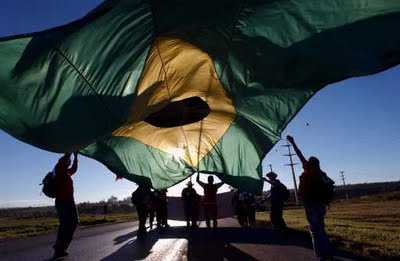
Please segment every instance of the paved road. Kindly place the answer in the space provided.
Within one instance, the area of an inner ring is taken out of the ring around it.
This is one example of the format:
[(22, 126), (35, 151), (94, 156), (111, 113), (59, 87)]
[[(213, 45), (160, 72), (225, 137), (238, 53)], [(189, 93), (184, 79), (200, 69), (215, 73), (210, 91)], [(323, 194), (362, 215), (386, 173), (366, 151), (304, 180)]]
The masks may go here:
[[(137, 223), (134, 222), (100, 226), (78, 230), (69, 250), (70, 256), (64, 260), (102, 260), (106, 261), (115, 260), (160, 260), (164, 261), (173, 260), (244, 260), (305, 260), (310, 261), (315, 260), (311, 248), (309, 236), (298, 233), (292, 233), (285, 237), (268, 229), (243, 229), (238, 227), (235, 220), (228, 218), (219, 221), (220, 227), (216, 230), (209, 230), (203, 227), (195, 231), (187, 231), (181, 222), (170, 221), (172, 226), (167, 231), (151, 231), (145, 240), (141, 241), (136, 240)], [(0, 260), (49, 260), (52, 254), (51, 247), (56, 234), (50, 234), (32, 238), (0, 242)], [(340, 257), (351, 256), (345, 253), (339, 253)], [(353, 259), (341, 258), (337, 260), (351, 260)]]

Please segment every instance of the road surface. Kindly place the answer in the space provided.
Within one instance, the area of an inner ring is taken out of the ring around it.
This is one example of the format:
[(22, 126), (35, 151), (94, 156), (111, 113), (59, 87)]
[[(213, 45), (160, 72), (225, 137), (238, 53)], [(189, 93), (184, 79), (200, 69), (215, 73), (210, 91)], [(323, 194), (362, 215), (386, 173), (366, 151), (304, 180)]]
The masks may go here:
[[(151, 230), (144, 241), (136, 240), (137, 222), (132, 222), (78, 229), (69, 250), (70, 255), (65, 260), (101, 260), (105, 261), (118, 260), (160, 260), (164, 261), (183, 260), (204, 260), (208, 261), (219, 260), (277, 260), (281, 261), (288, 260), (305, 260), (310, 261), (315, 260), (311, 247), (310, 239), (307, 235), (293, 232), (286, 236), (265, 228), (249, 229), (239, 228), (236, 221), (230, 217), (219, 221), (219, 228), (215, 230), (204, 228), (204, 223), (199, 229), (192, 231), (187, 231), (183, 222), (170, 221), (171, 228), (161, 231)], [(51, 234), (24, 239), (10, 240), (0, 243), (0, 260), (4, 261), (19, 260), (50, 260), (52, 253), (52, 246), (56, 234)], [(337, 260), (354, 260), (347, 257), (352, 256), (345, 253), (337, 253), (342, 257)]]

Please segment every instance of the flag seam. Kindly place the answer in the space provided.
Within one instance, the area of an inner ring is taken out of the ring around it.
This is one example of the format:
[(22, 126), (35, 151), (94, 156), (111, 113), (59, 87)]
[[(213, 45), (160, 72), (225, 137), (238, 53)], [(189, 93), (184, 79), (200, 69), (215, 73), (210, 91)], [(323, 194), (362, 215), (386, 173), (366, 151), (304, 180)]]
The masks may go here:
[(113, 118), (118, 119), (106, 103), (102, 98), (100, 94), (98, 93), (90, 82), (85, 76), (73, 62), (58, 48), (54, 48), (54, 49), (67, 63), (67, 64), (73, 68), (73, 70), (77, 72), (80, 78), (84, 79), (83, 80), (86, 84), (95, 94), (95, 95), (98, 99), (103, 105), (109, 113)]

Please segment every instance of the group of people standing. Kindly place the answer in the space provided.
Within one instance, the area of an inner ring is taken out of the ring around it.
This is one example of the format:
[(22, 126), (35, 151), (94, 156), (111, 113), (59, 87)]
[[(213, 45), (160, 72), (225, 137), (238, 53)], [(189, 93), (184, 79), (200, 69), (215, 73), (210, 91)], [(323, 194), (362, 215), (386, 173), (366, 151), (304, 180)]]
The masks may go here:
[[(272, 171), (266, 174), (266, 178), (263, 177), (264, 181), (265, 181), (271, 184), (271, 188), (268, 197), (271, 203), (270, 214), (270, 220), (272, 225), (274, 229), (284, 231), (286, 228), (286, 224), (283, 218), (283, 212), (284, 202), (289, 199), (290, 193), (286, 186), (280, 182), (277, 178), (277, 174)], [(254, 193), (246, 191), (235, 190), (232, 200), (232, 204), (234, 208), (239, 224), (243, 227), (255, 227), (257, 204), (256, 196)]]
[(243, 227), (253, 227), (255, 226), (256, 216), (256, 203), (255, 196), (253, 193), (245, 191), (235, 190), (235, 191), (232, 198), (232, 204), (234, 208), (235, 213), (236, 213), (239, 224)]
[(132, 193), (131, 200), (134, 205), (135, 205), (139, 221), (139, 226), (137, 234), (138, 238), (143, 238), (146, 233), (146, 226), (145, 226), (147, 218), (149, 218), (149, 224), (151, 230), (153, 228), (154, 218), (156, 218), (156, 224), (157, 228), (168, 228), (168, 208), (167, 191), (166, 189), (160, 190), (151, 190), (150, 186), (145, 184), (140, 186)]
[[(325, 228), (325, 217), (328, 205), (333, 198), (334, 191), (334, 181), (328, 177), (326, 173), (321, 170), (319, 160), (313, 156), (308, 159), (306, 159), (296, 143), (293, 137), (287, 135), (287, 140), (293, 147), (302, 164), (303, 172), (300, 177), (300, 181), (298, 194), (302, 201), (309, 227), (315, 254), (320, 260), (331, 260), (332, 254), (332, 249)], [(283, 217), (283, 213), (285, 202), (290, 198), (290, 193), (284, 184), (279, 181), (277, 173), (271, 172), (267, 173), (263, 180), (271, 185), (269, 194), (270, 206), (270, 221), (274, 230), (280, 231), (286, 233), (287, 231), (287, 226)], [(232, 200), (237, 216), (239, 224), (243, 227), (254, 227), (255, 223), (256, 204), (255, 195), (249, 192), (236, 190)]]
[[(298, 194), (303, 203), (307, 220), (309, 224), (309, 229), (311, 236), (315, 255), (321, 260), (332, 260), (332, 256), (333, 252), (325, 228), (325, 217), (328, 205), (333, 198), (334, 190), (334, 181), (328, 177), (326, 173), (321, 170), (318, 158), (313, 156), (308, 159), (305, 158), (292, 136), (287, 136), (287, 140), (293, 147), (302, 164), (303, 172), (300, 177), (299, 189)], [(273, 228), (282, 231), (286, 231), (287, 227), (283, 217), (284, 202), (289, 199), (289, 192), (286, 188), (277, 178), (277, 174), (271, 171), (264, 180), (271, 184), (270, 195), (271, 204), (270, 213), (270, 218)]]
[[(217, 189), (223, 185), (223, 183), (214, 183), (214, 177), (209, 175), (207, 183), (200, 181), (200, 177), (198, 174), (196, 181), (204, 189), (204, 195), (202, 199), (193, 187), (193, 184), (190, 180), (187, 184), (187, 187), (183, 189), (181, 195), (186, 222), (188, 228), (197, 228), (199, 216), (200, 206), (202, 205), (207, 227), (211, 227), (211, 223), (215, 229), (217, 225), (218, 210), (217, 205)], [(154, 216), (156, 216), (157, 222), (157, 228), (164, 228), (169, 227), (167, 222), (168, 218), (168, 209), (167, 190), (151, 190), (150, 185), (142, 184), (132, 193), (131, 201), (135, 205), (139, 220), (138, 238), (144, 238), (147, 232), (146, 225), (147, 218), (149, 221), (150, 229), (153, 229), (153, 224)]]
[[(333, 254), (325, 228), (324, 221), (327, 207), (332, 197), (334, 182), (320, 169), (319, 160), (315, 157), (311, 157), (307, 160), (304, 156), (291, 136), (287, 136), (287, 140), (291, 143), (303, 166), (304, 172), (300, 175), (299, 195), (302, 199), (311, 234), (314, 249), (316, 256), (322, 259), (328, 258)], [(59, 220), (59, 225), (56, 242), (54, 246), (54, 258), (68, 256), (67, 251), (78, 223), (78, 215), (74, 199), (72, 175), (78, 170), (78, 155), (74, 152), (74, 158), (71, 162), (71, 154), (67, 153), (59, 159), (53, 171), (47, 175), (54, 176), (55, 196), (55, 204)], [(218, 227), (217, 191), (224, 183), (214, 183), (214, 178), (210, 175), (207, 183), (201, 182), (198, 174), (196, 181), (204, 189), (204, 196), (202, 201), (190, 181), (182, 192), (182, 199), (187, 223), (187, 227), (197, 228), (200, 205), (202, 205), (207, 227)], [(154, 217), (156, 217), (156, 224), (158, 228), (168, 227), (167, 190), (151, 190), (150, 185), (140, 185), (132, 195), (132, 202), (136, 207), (139, 220), (138, 238), (144, 237), (146, 233), (146, 221), (149, 216), (150, 229), (153, 227)], [(277, 173), (271, 172), (266, 175), (265, 181), (271, 184), (270, 196), (271, 204), (270, 216), (273, 227), (280, 230), (286, 230), (286, 224), (283, 218), (284, 202), (289, 198), (287, 189), (277, 178)], [(236, 191), (233, 202), (238, 215), (239, 223), (243, 226), (255, 226), (255, 205), (254, 194), (243, 191)]]

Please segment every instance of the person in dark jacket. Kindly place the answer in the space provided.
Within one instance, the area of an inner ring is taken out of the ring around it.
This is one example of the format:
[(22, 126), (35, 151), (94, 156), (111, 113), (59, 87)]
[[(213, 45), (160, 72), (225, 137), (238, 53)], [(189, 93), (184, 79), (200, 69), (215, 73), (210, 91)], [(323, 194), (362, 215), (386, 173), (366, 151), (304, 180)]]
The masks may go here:
[(79, 222), (78, 215), (74, 199), (74, 193), (72, 175), (74, 175), (78, 168), (78, 159), (77, 154), (75, 151), (73, 163), (71, 167), (71, 154), (67, 153), (59, 159), (53, 171), (55, 182), (56, 193), (55, 206), (59, 220), (59, 225), (56, 242), (54, 246), (54, 258), (60, 258), (68, 255), (67, 250), (72, 240), (74, 232)]
[(187, 184), (187, 187), (183, 189), (181, 195), (183, 203), (184, 209), (185, 218), (187, 223), (187, 227), (197, 228), (198, 227), (197, 223), (199, 210), (199, 196), (196, 191), (193, 187), (193, 184), (190, 180)]
[(287, 188), (277, 179), (278, 175), (272, 171), (266, 174), (266, 178), (262, 178), (271, 185), (270, 194), (271, 207), (270, 212), (270, 218), (273, 228), (277, 230), (284, 231), (287, 227), (285, 222), (283, 218), (283, 213), (284, 203), (287, 199), (285, 193), (287, 192)]
[(287, 135), (287, 140), (292, 144), (295, 151), (302, 163), (304, 172), (300, 175), (299, 195), (303, 201), (306, 215), (308, 222), (313, 244), (314, 251), (317, 257), (321, 260), (330, 260), (332, 256), (332, 250), (328, 236), (325, 230), (325, 225), (324, 221), (326, 213), (327, 202), (324, 196), (327, 193), (324, 190), (326, 182), (333, 182), (320, 168), (319, 160), (315, 157), (310, 157), (307, 161), (295, 142), (293, 137)]
[(140, 184), (138, 188), (132, 193), (131, 200), (134, 205), (135, 205), (137, 213), (139, 220), (139, 226), (137, 235), (138, 239), (143, 239), (146, 235), (147, 231), (146, 230), (146, 220), (148, 215), (150, 202), (151, 198), (151, 191), (149, 186), (145, 184)]

